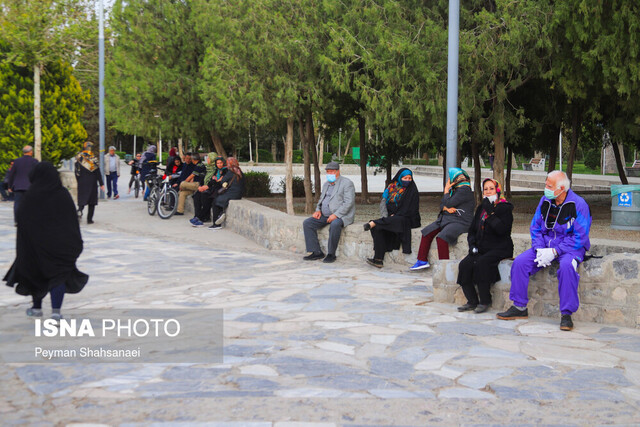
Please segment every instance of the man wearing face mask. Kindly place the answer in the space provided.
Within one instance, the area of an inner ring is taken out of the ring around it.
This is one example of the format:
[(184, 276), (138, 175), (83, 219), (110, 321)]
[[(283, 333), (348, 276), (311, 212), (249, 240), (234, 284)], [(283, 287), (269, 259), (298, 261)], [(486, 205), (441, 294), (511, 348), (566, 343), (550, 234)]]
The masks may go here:
[(521, 254), (514, 260), (511, 271), (511, 283), (510, 298), (514, 303), (507, 311), (497, 314), (498, 319), (509, 320), (527, 318), (528, 289), (529, 277), (557, 260), (559, 265), (557, 274), (561, 316), (560, 329), (568, 331), (573, 329), (571, 314), (578, 310), (579, 300), (577, 291), (579, 282), (578, 266), (584, 259), (584, 254), (590, 247), (589, 233), (592, 220), (589, 206), (585, 200), (570, 190), (570, 182), (565, 173), (561, 171), (554, 171), (548, 174), (545, 184), (545, 195), (541, 198), (530, 227), (532, 242), (532, 248)]
[[(342, 228), (353, 223), (355, 214), (355, 188), (353, 182), (344, 177), (340, 176), (339, 166), (338, 162), (330, 162), (326, 165), (327, 181), (324, 185), (314, 215), (303, 222), (306, 249), (309, 254), (302, 259), (310, 261), (324, 258), (322, 262), (331, 263), (336, 260), (335, 254), (341, 234)], [(325, 256), (320, 247), (316, 231), (328, 225), (330, 226), (328, 244), (328, 254)]]

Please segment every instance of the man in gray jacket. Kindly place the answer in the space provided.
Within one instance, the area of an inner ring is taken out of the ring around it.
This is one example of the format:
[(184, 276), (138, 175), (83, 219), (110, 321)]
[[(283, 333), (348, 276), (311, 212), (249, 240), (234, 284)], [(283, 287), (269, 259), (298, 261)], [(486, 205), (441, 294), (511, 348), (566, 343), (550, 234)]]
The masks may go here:
[[(341, 234), (342, 228), (353, 223), (355, 214), (355, 190), (353, 182), (346, 178), (340, 176), (339, 166), (338, 162), (330, 162), (326, 165), (327, 181), (323, 186), (320, 198), (314, 215), (303, 222), (306, 250), (311, 253), (302, 259), (307, 260), (315, 260), (324, 258), (323, 262), (330, 263), (336, 260), (335, 254)], [(328, 244), (328, 254), (325, 256), (320, 247), (316, 231), (328, 225), (330, 226)]]

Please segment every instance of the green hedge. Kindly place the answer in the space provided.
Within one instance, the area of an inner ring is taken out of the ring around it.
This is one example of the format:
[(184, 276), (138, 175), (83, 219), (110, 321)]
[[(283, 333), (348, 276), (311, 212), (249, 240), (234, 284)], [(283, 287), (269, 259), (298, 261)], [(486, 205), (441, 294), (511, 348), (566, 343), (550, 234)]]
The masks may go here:
[(332, 161), (333, 153), (323, 152), (323, 161), (322, 163), (326, 165), (328, 163)]
[(258, 161), (262, 163), (273, 163), (273, 157), (271, 151), (263, 149), (259, 149), (258, 152)]
[(271, 182), (271, 178), (267, 172), (250, 172), (244, 172), (245, 187), (246, 191), (245, 193), (245, 197), (269, 197), (271, 194), (270, 186)]
[[(293, 197), (305, 197), (304, 182), (304, 178), (297, 176), (293, 176)], [(278, 185), (279, 189), (281, 193), (286, 194), (286, 178), (283, 177), (280, 181)], [(312, 190), (313, 192), (313, 185)]]

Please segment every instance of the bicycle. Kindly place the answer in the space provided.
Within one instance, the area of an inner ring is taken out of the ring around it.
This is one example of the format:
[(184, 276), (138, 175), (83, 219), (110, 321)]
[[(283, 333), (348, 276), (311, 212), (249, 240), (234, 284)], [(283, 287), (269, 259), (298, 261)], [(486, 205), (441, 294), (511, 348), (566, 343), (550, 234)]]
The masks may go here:
[(159, 196), (159, 189), (161, 182), (161, 177), (158, 176), (157, 169), (157, 161), (153, 160), (148, 162), (151, 168), (150, 169), (145, 177), (145, 179), (149, 193), (147, 200), (147, 206), (148, 214), (152, 216), (155, 215), (157, 208), (157, 203)]
[(157, 206), (158, 216), (162, 219), (169, 219), (174, 215), (177, 209), (178, 193), (170, 184), (171, 176), (165, 174), (162, 179), (161, 184), (161, 188), (158, 193)]
[(138, 198), (141, 187), (140, 171), (138, 169), (134, 177), (134, 192), (135, 198)]

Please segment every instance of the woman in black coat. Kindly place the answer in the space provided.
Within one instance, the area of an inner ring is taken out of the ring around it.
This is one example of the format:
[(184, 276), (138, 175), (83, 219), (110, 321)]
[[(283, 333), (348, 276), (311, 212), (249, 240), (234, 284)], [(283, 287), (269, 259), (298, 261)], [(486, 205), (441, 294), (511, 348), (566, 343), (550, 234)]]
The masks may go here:
[[(461, 286), (468, 301), (464, 306), (458, 307), (458, 311), (468, 311), (473, 310), (477, 313), (485, 312), (491, 304), (490, 286), (500, 279), (498, 265), (501, 260), (513, 256), (513, 243), (511, 237), (513, 218), (513, 205), (501, 197), (501, 190), (498, 182), (489, 178), (483, 181), (483, 200), (476, 210), (474, 218), (468, 232), (469, 253), (460, 263), (457, 283)], [(477, 285), (478, 291), (477, 293), (474, 285)]]
[(76, 157), (75, 172), (77, 183), (78, 216), (82, 216), (84, 207), (88, 205), (87, 223), (92, 225), (95, 207), (98, 203), (98, 194), (97, 189), (99, 184), (101, 189), (104, 191), (104, 184), (101, 172), (99, 166), (99, 161), (93, 152), (94, 143), (86, 141), (84, 145), (84, 149)]
[(459, 236), (467, 231), (472, 220), (475, 201), (470, 185), (470, 178), (465, 170), (458, 168), (449, 168), (449, 179), (444, 189), (444, 194), (439, 207), (439, 213), (436, 220), (421, 230), (422, 236), (416, 262), (410, 269), (414, 271), (429, 268), (428, 255), (433, 239), (436, 239), (439, 259), (444, 260), (449, 259), (449, 244), (455, 244)]
[(222, 224), (226, 217), (225, 211), (228, 206), (230, 200), (236, 200), (241, 199), (244, 194), (245, 188), (245, 183), (243, 174), (239, 166), (238, 160), (232, 156), (227, 159), (227, 172), (219, 182), (220, 187), (213, 203), (212, 211), (213, 225), (208, 228), (214, 230), (222, 228)]
[(41, 162), (34, 167), (30, 174), (31, 185), (24, 197), (17, 213), (18, 219), (16, 246), (16, 258), (9, 272), (4, 279), (10, 287), (16, 286), (16, 292), (21, 295), (32, 295), (33, 306), (26, 311), (28, 316), (42, 317), (42, 299), (50, 292), (53, 312), (52, 318), (61, 319), (60, 310), (64, 294), (80, 292), (88, 281), (88, 276), (76, 269), (76, 261), (84, 248), (74, 203), (68, 191), (62, 185), (58, 172), (50, 162)]
[(419, 200), (419, 193), (413, 178), (412, 171), (406, 168), (402, 168), (397, 173), (388, 187), (384, 191), (380, 206), (382, 218), (364, 224), (364, 231), (370, 230), (373, 239), (374, 249), (374, 257), (366, 260), (371, 265), (382, 269), (385, 253), (402, 247), (404, 254), (411, 254), (411, 229), (420, 227)]

